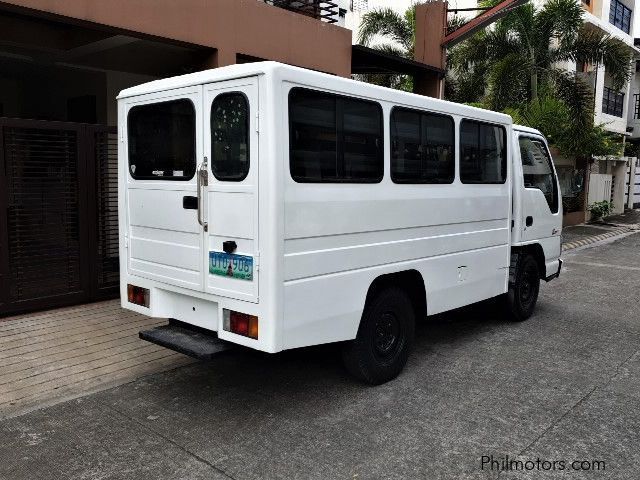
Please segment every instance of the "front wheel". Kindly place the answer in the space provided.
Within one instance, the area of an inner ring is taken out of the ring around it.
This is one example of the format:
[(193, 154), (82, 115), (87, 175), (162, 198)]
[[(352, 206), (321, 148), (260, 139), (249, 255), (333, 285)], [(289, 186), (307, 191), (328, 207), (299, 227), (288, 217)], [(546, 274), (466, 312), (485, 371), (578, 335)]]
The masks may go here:
[(529, 254), (520, 254), (516, 259), (515, 264), (510, 267), (516, 271), (511, 274), (508, 292), (506, 296), (508, 312), (510, 317), (513, 321), (523, 321), (529, 318), (532, 314), (536, 306), (540, 285), (540, 275), (538, 265), (535, 258)]
[(415, 326), (415, 315), (412, 303), (408, 295), (400, 288), (392, 287), (381, 291), (366, 305), (357, 334), (356, 339), (345, 344), (343, 350), (343, 360), (348, 371), (356, 377), (365, 382), (374, 385), (382, 384), (394, 378), (401, 372), (405, 365), (413, 342)]

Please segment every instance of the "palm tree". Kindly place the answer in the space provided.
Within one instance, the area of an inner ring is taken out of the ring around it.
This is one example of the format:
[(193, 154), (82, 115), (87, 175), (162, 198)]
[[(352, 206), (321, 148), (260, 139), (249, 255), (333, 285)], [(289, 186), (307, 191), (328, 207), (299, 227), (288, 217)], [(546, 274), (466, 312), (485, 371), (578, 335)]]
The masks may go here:
[[(390, 8), (382, 8), (369, 11), (363, 15), (358, 32), (358, 43), (396, 56), (413, 59), (415, 43), (415, 7), (411, 6), (402, 15)], [(388, 75), (382, 74), (357, 75), (360, 80), (384, 86), (406, 90), (412, 90), (412, 78), (405, 75), (394, 74)], [(385, 39), (383, 43), (372, 43), (379, 38)]]
[(588, 28), (583, 21), (583, 10), (576, 0), (549, 0), (539, 10), (530, 3), (515, 9), (489, 28), (479, 32), (449, 52), (450, 82), (452, 100), (471, 102), (482, 101), (492, 109), (498, 110), (537, 100), (540, 95), (556, 97), (563, 101), (572, 113), (574, 119), (593, 121), (593, 100), (591, 88), (578, 77), (557, 66), (559, 62), (573, 61), (588, 64), (603, 65), (611, 79), (613, 88), (619, 89), (627, 82), (631, 74), (632, 51), (625, 43), (598, 30)]

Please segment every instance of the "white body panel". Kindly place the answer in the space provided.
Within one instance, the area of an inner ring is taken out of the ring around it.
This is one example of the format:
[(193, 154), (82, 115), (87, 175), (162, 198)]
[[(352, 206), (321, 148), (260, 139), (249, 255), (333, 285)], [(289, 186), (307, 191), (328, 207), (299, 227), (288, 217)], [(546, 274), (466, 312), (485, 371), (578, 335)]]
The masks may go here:
[[(220, 338), (269, 352), (355, 338), (370, 284), (381, 275), (409, 270), (418, 271), (424, 281), (428, 315), (441, 312), (506, 293), (512, 246), (538, 242), (549, 253), (548, 276), (559, 258), (560, 236), (546, 232), (547, 224), (556, 226), (557, 218), (540, 212), (540, 230), (523, 231), (521, 208), (540, 208), (540, 199), (521, 185), (522, 168), (518, 165), (517, 136), (507, 115), (388, 89), (269, 62), (233, 66), (149, 83), (123, 91), (119, 98), (120, 128), (120, 220), (121, 255), (122, 306), (155, 317), (171, 317), (218, 332)], [(198, 223), (196, 210), (183, 210), (180, 197), (197, 194), (197, 174), (188, 182), (135, 181), (128, 172), (127, 111), (135, 104), (170, 95), (185, 95), (196, 104), (197, 164), (211, 157), (209, 119), (212, 101), (222, 92), (242, 92), (250, 103), (250, 170), (246, 178), (237, 182), (218, 181), (208, 167), (208, 186), (201, 188), (203, 215), (209, 225), (206, 232)], [(377, 102), (383, 111), (384, 153), (384, 175), (380, 183), (296, 183), (289, 170), (289, 92), (297, 86)], [(456, 175), (452, 184), (395, 184), (390, 177), (390, 114), (392, 107), (404, 107), (449, 115), (455, 122)], [(462, 184), (459, 177), (459, 124), (463, 118), (502, 126), (506, 130), (508, 163), (506, 181), (500, 184)], [(222, 241), (235, 240), (238, 254), (254, 258), (254, 278), (250, 281), (211, 275), (208, 270), (209, 252), (221, 250)], [(222, 330), (222, 308), (258, 316), (260, 331), (258, 341)], [(150, 289), (151, 308), (140, 307), (127, 302), (127, 283)], [(149, 205), (155, 205), (158, 211), (150, 213)]]

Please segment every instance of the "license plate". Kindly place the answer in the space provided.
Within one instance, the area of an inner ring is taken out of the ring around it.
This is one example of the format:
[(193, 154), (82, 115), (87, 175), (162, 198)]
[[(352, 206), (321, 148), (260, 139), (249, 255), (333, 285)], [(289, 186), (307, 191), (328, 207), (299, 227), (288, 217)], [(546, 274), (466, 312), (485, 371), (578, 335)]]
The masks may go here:
[(209, 256), (209, 273), (215, 275), (224, 276), (244, 280), (253, 280), (253, 258), (250, 256), (246, 256), (233, 254), (229, 254), (222, 252), (210, 251)]

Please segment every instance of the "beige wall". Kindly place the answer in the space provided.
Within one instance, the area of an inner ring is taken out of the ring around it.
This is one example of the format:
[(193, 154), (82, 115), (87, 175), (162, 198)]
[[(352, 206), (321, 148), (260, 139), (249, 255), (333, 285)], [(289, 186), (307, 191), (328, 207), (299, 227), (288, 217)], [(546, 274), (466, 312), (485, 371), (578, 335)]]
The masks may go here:
[(217, 49), (207, 66), (212, 67), (235, 63), (237, 53), (278, 61), (349, 77), (351, 70), (351, 32), (346, 29), (265, 4), (255, 0), (9, 0), (2, 4), (38, 10), (32, 14), (46, 13), (64, 16), (139, 33)]

